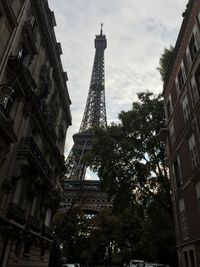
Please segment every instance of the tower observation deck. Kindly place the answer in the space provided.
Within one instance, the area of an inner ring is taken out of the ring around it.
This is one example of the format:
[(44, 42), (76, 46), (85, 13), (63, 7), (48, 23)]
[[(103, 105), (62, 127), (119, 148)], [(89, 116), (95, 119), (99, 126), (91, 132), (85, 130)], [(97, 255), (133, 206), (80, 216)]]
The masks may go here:
[(104, 59), (104, 52), (107, 47), (107, 42), (106, 37), (103, 33), (103, 24), (101, 24), (100, 34), (96, 36), (94, 41), (95, 49), (95, 53), (89, 89), (85, 108), (79, 132), (73, 135), (74, 144), (66, 160), (66, 172), (64, 178), (64, 192), (65, 198), (61, 205), (61, 210), (67, 210), (75, 200), (84, 206), (88, 210), (93, 210), (98, 212), (105, 207), (110, 207), (111, 205), (107, 199), (107, 195), (99, 190), (99, 181), (85, 180), (86, 171), (87, 167), (83, 161), (83, 157), (88, 151), (92, 149), (92, 142), (94, 139), (94, 128), (99, 127), (106, 128), (107, 124), (105, 98), (105, 82)]

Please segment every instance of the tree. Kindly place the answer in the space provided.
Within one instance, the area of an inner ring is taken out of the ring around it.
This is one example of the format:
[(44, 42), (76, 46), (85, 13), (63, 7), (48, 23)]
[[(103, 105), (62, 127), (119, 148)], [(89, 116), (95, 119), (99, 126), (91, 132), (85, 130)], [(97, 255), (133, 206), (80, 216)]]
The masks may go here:
[[(148, 92), (138, 93), (138, 101), (133, 103), (131, 110), (126, 112), (122, 111), (119, 115), (120, 123), (109, 126), (106, 130), (100, 129), (96, 129), (96, 140), (93, 146), (93, 150), (86, 158), (92, 168), (100, 177), (102, 189), (106, 191), (113, 200), (113, 212), (118, 218), (117, 230), (121, 233), (116, 240), (119, 246), (129, 249), (132, 257), (139, 257), (148, 260), (157, 260), (169, 262), (166, 255), (170, 254), (172, 258), (175, 245), (174, 240), (173, 222), (170, 189), (164, 144), (160, 143), (156, 138), (157, 133), (159, 129), (165, 126), (165, 119), (163, 105), (163, 101), (161, 95), (156, 96), (152, 93)], [(161, 253), (160, 248), (164, 248), (166, 253)], [(158, 218), (162, 218), (159, 223)], [(168, 248), (164, 247), (167, 243)]]
[(174, 49), (173, 46), (170, 45), (169, 49), (165, 48), (164, 47), (164, 51), (160, 58), (159, 63), (159, 67), (156, 69), (159, 70), (161, 77), (162, 81), (164, 82), (166, 81), (167, 73), (169, 68), (173, 53)]

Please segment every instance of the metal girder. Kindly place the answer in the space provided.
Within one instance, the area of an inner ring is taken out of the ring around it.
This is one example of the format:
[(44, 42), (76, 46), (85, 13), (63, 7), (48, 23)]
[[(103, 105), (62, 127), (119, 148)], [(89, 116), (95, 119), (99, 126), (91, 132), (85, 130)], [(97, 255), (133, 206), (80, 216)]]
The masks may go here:
[(66, 169), (67, 169), (64, 180), (84, 180), (87, 166), (85, 164), (82, 159), (86, 152), (92, 148), (92, 142), (94, 138), (94, 133), (93, 129), (96, 127), (101, 127), (106, 128), (107, 124), (106, 114), (105, 97), (105, 84), (104, 61), (104, 52), (107, 46), (107, 42), (106, 37), (102, 32), (102, 27), (99, 35), (96, 35), (95, 42), (95, 54), (92, 72), (89, 90), (85, 109), (79, 132), (73, 136), (74, 144), (72, 148), (66, 161)]

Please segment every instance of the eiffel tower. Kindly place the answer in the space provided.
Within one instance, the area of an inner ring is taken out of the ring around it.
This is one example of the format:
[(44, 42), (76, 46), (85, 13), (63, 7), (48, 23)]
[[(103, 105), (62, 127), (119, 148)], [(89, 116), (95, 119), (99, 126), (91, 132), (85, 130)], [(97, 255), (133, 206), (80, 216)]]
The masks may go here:
[(91, 78), (88, 96), (84, 113), (79, 132), (73, 136), (74, 144), (66, 161), (66, 171), (64, 179), (64, 200), (61, 204), (60, 212), (64, 212), (70, 208), (74, 203), (79, 205), (83, 210), (93, 212), (99, 212), (106, 207), (109, 208), (112, 206), (107, 197), (107, 194), (100, 191), (99, 186), (99, 181), (93, 180), (85, 180), (86, 171), (87, 167), (83, 160), (83, 156), (92, 148), (92, 142), (94, 139), (94, 127), (101, 127), (106, 128), (107, 124), (106, 116), (105, 95), (105, 83), (104, 60), (104, 52), (107, 46), (107, 42), (106, 37), (103, 33), (103, 24), (101, 24), (100, 34), (96, 36), (94, 41), (95, 47), (95, 54)]

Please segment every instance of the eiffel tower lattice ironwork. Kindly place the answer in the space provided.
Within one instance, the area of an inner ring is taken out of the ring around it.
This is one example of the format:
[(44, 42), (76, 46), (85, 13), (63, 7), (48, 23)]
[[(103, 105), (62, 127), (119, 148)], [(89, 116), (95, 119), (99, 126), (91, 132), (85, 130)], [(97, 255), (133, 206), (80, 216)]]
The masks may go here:
[(106, 206), (106, 207), (110, 207), (110, 203), (107, 199), (107, 195), (99, 190), (99, 181), (85, 180), (85, 176), (87, 167), (82, 159), (85, 153), (92, 149), (92, 142), (94, 139), (94, 127), (101, 127), (106, 128), (107, 125), (105, 99), (105, 83), (104, 60), (104, 52), (107, 46), (107, 42), (106, 37), (103, 33), (103, 24), (101, 24), (100, 34), (96, 36), (94, 41), (95, 47), (95, 54), (91, 78), (88, 96), (84, 113), (79, 132), (73, 136), (74, 144), (66, 161), (66, 171), (64, 179), (64, 190), (65, 198), (61, 205), (61, 209), (69, 207), (73, 201), (84, 203), (86, 209), (99, 211)]
[(73, 136), (74, 144), (72, 148), (66, 161), (66, 165), (67, 171), (65, 178), (71, 180), (84, 180), (85, 177), (86, 167), (82, 160), (83, 156), (87, 151), (91, 149), (91, 143), (93, 139), (94, 135), (93, 127), (106, 127), (107, 123), (106, 118), (105, 95), (105, 87), (104, 76), (105, 78), (104, 69), (104, 51), (107, 46), (106, 36), (102, 33), (102, 25), (101, 30), (99, 35), (96, 35), (95, 42), (95, 54), (90, 85), (85, 109), (79, 132)]

